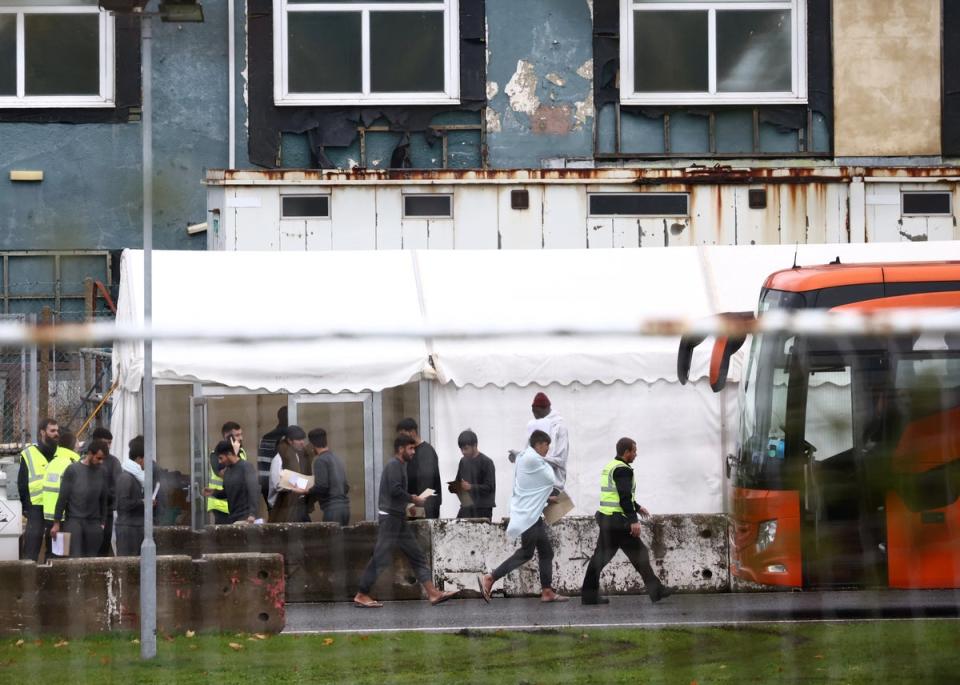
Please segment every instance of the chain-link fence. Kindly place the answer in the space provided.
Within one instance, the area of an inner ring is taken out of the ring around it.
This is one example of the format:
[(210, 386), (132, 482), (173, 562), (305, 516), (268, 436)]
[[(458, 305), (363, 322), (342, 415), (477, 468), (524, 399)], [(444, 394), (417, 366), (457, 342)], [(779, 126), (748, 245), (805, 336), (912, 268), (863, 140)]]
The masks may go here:
[[(0, 351), (0, 454), (17, 452), (30, 437), (30, 387), (29, 383), (32, 359), (28, 348), (2, 347)], [(29, 316), (22, 314), (0, 314), (0, 322), (26, 322)]]

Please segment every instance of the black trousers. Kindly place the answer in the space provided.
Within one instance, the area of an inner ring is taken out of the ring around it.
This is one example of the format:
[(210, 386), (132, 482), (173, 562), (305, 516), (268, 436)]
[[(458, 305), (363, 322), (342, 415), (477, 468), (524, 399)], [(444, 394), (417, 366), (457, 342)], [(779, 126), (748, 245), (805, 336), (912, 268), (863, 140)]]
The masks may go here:
[(128, 525), (118, 522), (115, 528), (116, 532), (117, 556), (140, 556), (144, 533), (144, 527), (142, 523), (139, 525)]
[(495, 582), (531, 559), (536, 551), (538, 557), (539, 575), (542, 589), (552, 588), (552, 572), (553, 550), (547, 532), (547, 528), (542, 518), (521, 535), (521, 546), (515, 553), (496, 568), (491, 574)]
[(114, 511), (109, 511), (107, 515), (106, 523), (103, 529), (103, 537), (97, 556), (104, 557), (109, 556), (113, 556), (112, 542), (114, 523)]
[(597, 513), (596, 518), (599, 528), (598, 542), (594, 553), (587, 567), (582, 586), (581, 593), (582, 598), (593, 599), (599, 597), (599, 581), (601, 572), (621, 548), (627, 557), (642, 577), (648, 594), (652, 595), (661, 587), (661, 582), (651, 567), (648, 550), (641, 540), (630, 535), (630, 525), (626, 518), (616, 514), (608, 516)]
[[(48, 531), (50, 526), (45, 521), (42, 506), (30, 504), (28, 500), (24, 505), (24, 513), (27, 519), (26, 526), (23, 536), (23, 544), (22, 559), (38, 561), (41, 548), (45, 539), (49, 540)], [(47, 549), (51, 548), (48, 541)]]
[(225, 513), (218, 510), (212, 510), (214, 522), (214, 525), (227, 525), (231, 523), (231, 519), (230, 514)]
[(492, 507), (461, 506), (457, 514), (457, 518), (481, 518), (492, 519)]
[(425, 557), (416, 540), (410, 527), (405, 519), (394, 515), (380, 515), (377, 538), (372, 558), (368, 563), (360, 579), (359, 591), (364, 594), (368, 594), (380, 574), (392, 565), (393, 552), (395, 548), (399, 548), (413, 568), (417, 581), (424, 583), (432, 580), (432, 573)]
[(69, 556), (73, 558), (86, 557), (96, 557), (102, 541), (103, 531), (100, 520), (96, 519), (85, 519), (71, 518), (66, 520), (62, 527), (63, 531), (71, 534)]
[(341, 503), (330, 503), (323, 510), (323, 521), (338, 523), (342, 526), (349, 525), (350, 513), (349, 504), (340, 502)]

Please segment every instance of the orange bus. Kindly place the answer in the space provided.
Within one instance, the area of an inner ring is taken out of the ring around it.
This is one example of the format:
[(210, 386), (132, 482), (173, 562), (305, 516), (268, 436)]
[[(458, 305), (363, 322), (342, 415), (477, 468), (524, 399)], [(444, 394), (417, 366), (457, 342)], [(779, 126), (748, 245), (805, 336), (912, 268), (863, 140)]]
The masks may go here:
[[(740, 390), (740, 425), (736, 452), (728, 456), (731, 573), (747, 586), (945, 588), (960, 586), (960, 335), (822, 337), (775, 333), (754, 335)], [(843, 265), (838, 261), (827, 265), (783, 270), (768, 277), (761, 291), (758, 311), (807, 308), (868, 311), (895, 307), (960, 308), (960, 262)], [(729, 358), (745, 340), (720, 338), (714, 345), (710, 380), (715, 391), (723, 388)], [(685, 383), (693, 349), (702, 339), (683, 339), (678, 356), (678, 376)]]

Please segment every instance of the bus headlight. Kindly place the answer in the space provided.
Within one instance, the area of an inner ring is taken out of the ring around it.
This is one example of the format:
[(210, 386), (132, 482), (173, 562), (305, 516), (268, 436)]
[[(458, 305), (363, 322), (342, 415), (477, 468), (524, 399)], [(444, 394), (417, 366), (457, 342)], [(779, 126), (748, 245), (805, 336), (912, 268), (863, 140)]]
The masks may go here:
[(758, 528), (757, 540), (756, 545), (758, 553), (762, 552), (770, 546), (774, 542), (777, 531), (777, 520), (767, 520), (759, 523)]

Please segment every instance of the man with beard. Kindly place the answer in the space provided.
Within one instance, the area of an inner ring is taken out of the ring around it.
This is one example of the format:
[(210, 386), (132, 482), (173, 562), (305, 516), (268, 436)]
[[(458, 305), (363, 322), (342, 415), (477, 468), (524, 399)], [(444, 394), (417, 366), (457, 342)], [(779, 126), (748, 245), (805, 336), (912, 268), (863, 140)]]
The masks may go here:
[(70, 557), (96, 557), (100, 547), (106, 520), (108, 492), (106, 471), (101, 465), (108, 451), (105, 442), (95, 440), (90, 443), (80, 461), (70, 465), (63, 474), (52, 527), (50, 531), (51, 539), (56, 539), (65, 516), (64, 532), (71, 534)]
[(59, 426), (56, 420), (49, 418), (41, 420), (37, 442), (22, 451), (18, 479), (18, 490), (27, 522), (23, 538), (23, 558), (37, 562), (47, 529), (44, 517), (44, 496), (43, 489), (48, 463), (54, 459), (59, 443)]
[(309, 492), (305, 489), (294, 489), (280, 488), (281, 472), (287, 470), (302, 474), (309, 473), (309, 467), (306, 457), (306, 433), (299, 425), (288, 426), (285, 437), (278, 443), (277, 452), (271, 464), (270, 479), (270, 488), (268, 500), (270, 506), (269, 523), (297, 523), (309, 521), (304, 496)]
[(225, 440), (217, 444), (214, 450), (222, 474), (223, 486), (219, 492), (207, 487), (203, 494), (208, 497), (220, 497), (228, 502), (229, 517), (226, 523), (231, 524), (240, 522), (251, 524), (255, 522), (258, 510), (260, 493), (256, 467), (251, 463), (237, 455), (234, 444)]
[(122, 470), (120, 460), (111, 453), (113, 436), (110, 430), (105, 427), (98, 427), (91, 433), (91, 440), (102, 440), (107, 446), (107, 455), (103, 463), (107, 476), (108, 498), (108, 505), (107, 518), (102, 542), (97, 556), (112, 556), (112, 542), (114, 522), (114, 512), (117, 507), (117, 482)]
[(450, 591), (444, 592), (437, 589), (432, 580), (432, 573), (425, 556), (420, 548), (406, 519), (406, 509), (409, 503), (422, 507), (426, 499), (408, 493), (407, 466), (413, 459), (417, 440), (410, 436), (401, 434), (394, 441), (394, 458), (384, 467), (381, 477), (378, 502), (379, 522), (376, 542), (372, 557), (364, 571), (359, 584), (359, 589), (353, 600), (356, 606), (364, 608), (378, 608), (384, 605), (371, 597), (369, 593), (380, 574), (392, 565), (394, 549), (399, 548), (412, 567), (417, 580), (425, 590), (431, 605), (440, 604), (457, 593)]

